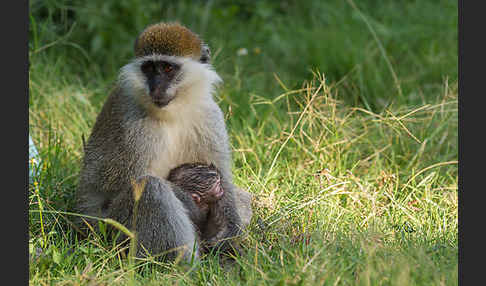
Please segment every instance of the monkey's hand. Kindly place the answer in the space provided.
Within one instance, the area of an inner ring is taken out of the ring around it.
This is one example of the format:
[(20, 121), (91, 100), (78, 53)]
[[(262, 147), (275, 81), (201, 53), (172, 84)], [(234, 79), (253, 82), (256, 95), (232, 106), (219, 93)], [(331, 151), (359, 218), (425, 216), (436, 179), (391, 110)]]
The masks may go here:
[(201, 191), (196, 191), (192, 193), (191, 194), (192, 197), (194, 201), (197, 205), (209, 205), (213, 204), (221, 199), (224, 193), (224, 191), (221, 185), (221, 182), (219, 178), (209, 189), (209, 190), (203, 192)]

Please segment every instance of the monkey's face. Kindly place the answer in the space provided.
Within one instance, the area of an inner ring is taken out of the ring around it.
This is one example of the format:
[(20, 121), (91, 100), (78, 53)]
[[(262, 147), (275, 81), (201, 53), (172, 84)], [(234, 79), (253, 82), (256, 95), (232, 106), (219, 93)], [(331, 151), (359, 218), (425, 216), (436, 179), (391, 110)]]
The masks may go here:
[(211, 93), (215, 84), (219, 83), (221, 80), (210, 64), (200, 60), (195, 60), (189, 57), (173, 56), (154, 54), (145, 56), (136, 59), (122, 68), (119, 77), (119, 84), (124, 93), (129, 96), (134, 96), (138, 102), (148, 110), (157, 113), (173, 110), (174, 115), (183, 110), (190, 110), (193, 105), (201, 104), (201, 102), (207, 101), (212, 97)]
[(169, 87), (174, 86), (177, 80), (180, 80), (180, 65), (174, 62), (159, 60), (147, 60), (141, 64), (140, 68), (144, 76), (148, 90), (149, 95), (153, 103), (158, 107), (163, 107), (169, 104), (169, 102), (173, 100), (175, 96), (175, 92), (168, 92)]

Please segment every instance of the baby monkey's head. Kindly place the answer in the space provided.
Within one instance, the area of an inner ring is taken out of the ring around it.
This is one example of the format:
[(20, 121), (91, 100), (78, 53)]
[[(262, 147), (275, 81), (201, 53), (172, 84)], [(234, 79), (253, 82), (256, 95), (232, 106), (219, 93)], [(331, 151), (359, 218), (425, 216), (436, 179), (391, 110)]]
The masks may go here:
[(212, 164), (209, 165), (201, 163), (188, 163), (179, 166), (171, 170), (168, 176), (168, 180), (181, 188), (185, 191), (190, 193), (197, 205), (206, 207), (207, 206), (218, 201), (222, 196), (224, 192), (221, 185), (221, 176), (218, 169)]

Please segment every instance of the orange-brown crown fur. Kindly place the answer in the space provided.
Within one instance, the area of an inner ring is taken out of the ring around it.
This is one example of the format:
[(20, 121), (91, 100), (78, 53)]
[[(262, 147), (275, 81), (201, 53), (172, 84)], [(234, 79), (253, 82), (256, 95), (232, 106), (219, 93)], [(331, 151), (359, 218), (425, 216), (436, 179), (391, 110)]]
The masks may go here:
[(138, 37), (135, 44), (135, 56), (138, 57), (154, 54), (160, 54), (174, 56), (188, 56), (198, 60), (201, 56), (201, 46), (202, 42), (198, 36), (187, 28), (177, 23), (158, 23), (147, 27)]

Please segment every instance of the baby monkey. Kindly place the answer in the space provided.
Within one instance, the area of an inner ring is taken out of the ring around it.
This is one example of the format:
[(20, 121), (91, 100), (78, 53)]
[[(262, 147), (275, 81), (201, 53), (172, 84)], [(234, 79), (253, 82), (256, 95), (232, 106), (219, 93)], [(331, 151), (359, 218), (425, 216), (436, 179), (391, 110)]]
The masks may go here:
[(182, 200), (189, 212), (189, 216), (196, 227), (202, 240), (209, 238), (221, 229), (224, 223), (224, 219), (222, 206), (218, 203), (223, 195), (224, 191), (221, 185), (221, 176), (219, 170), (212, 164), (209, 165), (201, 163), (185, 163), (171, 170), (167, 179), (185, 192), (189, 194), (195, 204)]

